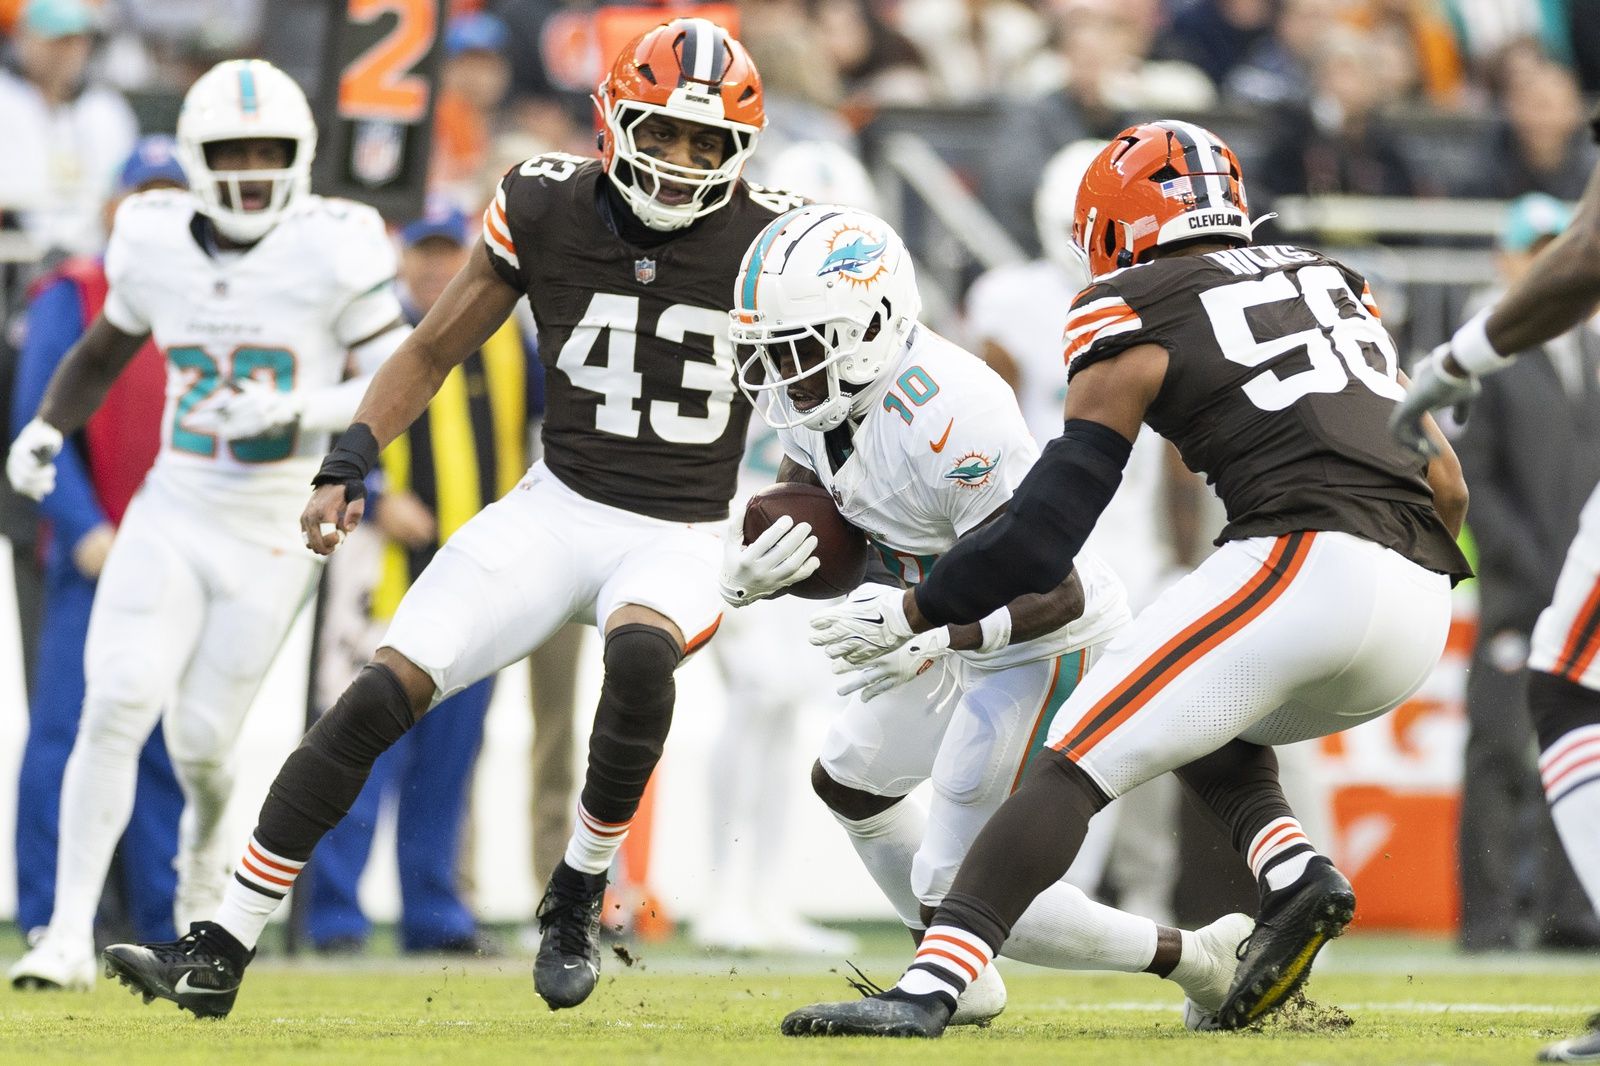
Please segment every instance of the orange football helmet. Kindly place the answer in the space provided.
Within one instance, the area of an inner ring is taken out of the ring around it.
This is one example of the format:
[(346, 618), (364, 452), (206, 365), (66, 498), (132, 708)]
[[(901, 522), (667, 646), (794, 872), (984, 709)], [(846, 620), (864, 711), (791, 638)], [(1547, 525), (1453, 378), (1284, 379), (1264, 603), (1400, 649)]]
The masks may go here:
[(1097, 277), (1144, 261), (1155, 248), (1189, 240), (1225, 238), (1248, 244), (1252, 231), (1240, 165), (1233, 151), (1212, 132), (1187, 122), (1164, 120), (1129, 127), (1112, 140), (1090, 165), (1077, 192), (1072, 241), (1087, 257), (1091, 275)]
[[(653, 229), (676, 230), (725, 205), (766, 121), (761, 82), (755, 64), (743, 46), (719, 26), (704, 18), (676, 18), (644, 33), (623, 50), (593, 97), (602, 123), (600, 142), (605, 172), (640, 219)], [(639, 152), (633, 135), (637, 125), (654, 113), (725, 130), (731, 141), (721, 165), (711, 170), (674, 165)], [(657, 194), (667, 184), (691, 190), (690, 200), (680, 204), (662, 203)]]

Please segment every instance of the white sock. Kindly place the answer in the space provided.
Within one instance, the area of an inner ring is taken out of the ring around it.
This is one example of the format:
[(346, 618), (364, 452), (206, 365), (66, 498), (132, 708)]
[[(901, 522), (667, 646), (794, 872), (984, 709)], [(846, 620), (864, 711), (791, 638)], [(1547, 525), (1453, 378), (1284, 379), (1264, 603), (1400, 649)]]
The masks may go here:
[(220, 905), (225, 886), (229, 880), (230, 846), (219, 830), (233, 786), (231, 765), (208, 762), (174, 760), (174, 767), (184, 794), (185, 804), (179, 827), (179, 847), (176, 862), (178, 881), (175, 902), (176, 927), (182, 933), (195, 921), (209, 919)]
[(1543, 785), (1554, 822), (1568, 858), (1596, 911), (1600, 913), (1600, 725), (1587, 725), (1566, 733), (1541, 755), (1539, 763)]
[(565, 863), (574, 870), (589, 874), (603, 873), (610, 868), (616, 853), (627, 834), (631, 821), (616, 823), (606, 823), (594, 817), (580, 803), (576, 823), (564, 857)]
[(869, 874), (891, 904), (904, 924), (914, 930), (922, 930), (921, 902), (912, 890), (911, 875), (913, 860), (921, 844), (927, 825), (927, 809), (921, 801), (906, 797), (880, 813), (859, 821), (847, 819), (835, 812), (834, 817), (846, 831), (855, 850)]
[[(134, 802), (139, 750), (145, 741), (115, 727), (92, 731), (82, 727), (66, 765), (61, 792), (55, 898), (50, 926), (52, 935), (92, 945), (94, 920), (114, 850), (130, 819)], [(86, 721), (94, 712), (86, 705), (84, 711)], [(101, 713), (116, 713), (119, 708)]]
[(1032, 964), (1070, 970), (1103, 970), (1132, 973), (1142, 972), (1152, 963), (1157, 945), (1157, 925), (1152, 920), (1111, 908), (1088, 898), (1081, 890), (1065, 882), (1057, 882), (1036, 898), (1016, 922), (1001, 952), (1007, 957)]
[(897, 984), (896, 988), (913, 995), (933, 994), (948, 998), (948, 1005), (952, 1010), (967, 986), (983, 972), (992, 960), (992, 952), (980, 938), (958, 927), (946, 925), (936, 925), (927, 929), (913, 962)]
[(288, 859), (266, 849), (252, 836), (233, 876), (228, 882), (214, 920), (248, 948), (254, 948), (270, 917), (285, 897), (306, 863)]
[(1247, 850), (1247, 860), (1253, 875), (1270, 890), (1277, 890), (1294, 883), (1304, 872), (1309, 860), (1317, 854), (1297, 819), (1288, 816), (1276, 819), (1258, 831)]

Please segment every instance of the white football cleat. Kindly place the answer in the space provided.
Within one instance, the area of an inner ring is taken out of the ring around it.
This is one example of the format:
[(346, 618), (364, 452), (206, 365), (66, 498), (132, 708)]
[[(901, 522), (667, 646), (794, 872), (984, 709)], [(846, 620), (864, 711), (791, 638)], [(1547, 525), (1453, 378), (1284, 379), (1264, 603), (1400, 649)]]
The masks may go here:
[(965, 990), (958, 999), (955, 1011), (948, 1022), (948, 1026), (969, 1026), (986, 1027), (1005, 1010), (1007, 999), (1006, 988), (996, 966), (991, 963)]
[(97, 966), (91, 943), (69, 945), (66, 938), (47, 934), (29, 952), (10, 969), (8, 976), (13, 988), (20, 991), (62, 991), (91, 992), (95, 982)]
[(1186, 937), (1185, 947), (1192, 945), (1199, 949), (1198, 957), (1184, 959), (1171, 978), (1185, 990), (1184, 1023), (1189, 1031), (1209, 1031), (1220, 1028), (1216, 1014), (1226, 998), (1238, 965), (1238, 945), (1254, 930), (1254, 919), (1242, 913), (1233, 913), (1224, 916)]

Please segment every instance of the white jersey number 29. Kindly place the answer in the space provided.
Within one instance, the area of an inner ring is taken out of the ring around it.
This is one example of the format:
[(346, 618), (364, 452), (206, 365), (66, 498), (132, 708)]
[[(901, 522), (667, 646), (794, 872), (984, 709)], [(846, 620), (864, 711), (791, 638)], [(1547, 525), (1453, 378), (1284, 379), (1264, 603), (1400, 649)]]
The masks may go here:
[[(1261, 278), (1224, 285), (1200, 293), (1222, 354), (1230, 361), (1254, 368), (1287, 352), (1303, 348), (1311, 366), (1283, 378), (1269, 368), (1245, 382), (1243, 392), (1260, 410), (1279, 411), (1312, 393), (1338, 393), (1352, 377), (1380, 396), (1401, 401), (1405, 392), (1396, 379), (1397, 353), (1384, 327), (1368, 312), (1339, 270), (1324, 263), (1299, 269), (1296, 279), (1286, 272), (1276, 272)], [(1302, 298), (1319, 325), (1284, 336), (1258, 339), (1245, 316), (1249, 308)], [(1340, 292), (1347, 294), (1359, 312), (1354, 316), (1342, 317), (1333, 295)], [(1377, 351), (1384, 364), (1380, 371), (1367, 362), (1367, 350)]]
[[(601, 395), (596, 411), (596, 429), (619, 436), (638, 438), (642, 415), (636, 404), (643, 394), (643, 375), (634, 368), (640, 300), (633, 296), (597, 293), (559, 353), (556, 365), (576, 387)], [(657, 400), (648, 405), (649, 424), (663, 440), (681, 444), (708, 444), (720, 439), (728, 424), (733, 393), (733, 352), (727, 336), (727, 313), (679, 303), (664, 310), (655, 324), (655, 336), (668, 343), (681, 344), (690, 333), (711, 338), (713, 361), (683, 359), (681, 387), (707, 395), (705, 415), (684, 414), (679, 403)], [(604, 363), (596, 365), (588, 361), (602, 331), (608, 336)]]

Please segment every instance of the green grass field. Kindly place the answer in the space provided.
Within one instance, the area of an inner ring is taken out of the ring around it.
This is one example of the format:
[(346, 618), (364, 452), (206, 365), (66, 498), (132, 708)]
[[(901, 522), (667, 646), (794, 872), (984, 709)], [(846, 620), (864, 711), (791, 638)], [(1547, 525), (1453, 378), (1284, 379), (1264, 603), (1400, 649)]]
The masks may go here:
[[(1463, 958), (1430, 941), (1348, 938), (1331, 949), (1307, 991), (1324, 1009), (1241, 1034), (1189, 1034), (1182, 1029), (1177, 992), (1152, 977), (1057, 974), (1016, 965), (1007, 970), (1011, 1006), (990, 1030), (954, 1030), (936, 1046), (915, 1042), (783, 1038), (776, 1031), (782, 1015), (799, 1004), (852, 995), (831, 962), (710, 957), (679, 945), (648, 946), (631, 969), (609, 956), (601, 986), (589, 1003), (574, 1011), (550, 1013), (533, 995), (527, 959), (459, 963), (390, 957), (358, 962), (263, 960), (253, 967), (232, 1018), (201, 1023), (161, 1001), (147, 1007), (120, 985), (103, 980), (90, 996), (43, 996), (0, 991), (0, 1061), (10, 1064), (157, 1066), (249, 1062), (252, 1066), (346, 1064), (656, 1062), (668, 1063), (853, 1062), (1159, 1063), (1163, 1066), (1246, 1064), (1528, 1063), (1541, 1043), (1573, 1033), (1600, 1003), (1600, 959), (1575, 955)], [(890, 979), (900, 959), (880, 936), (859, 960), (874, 977)]]

